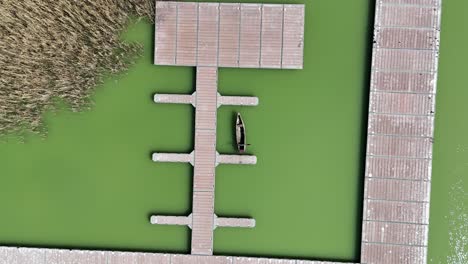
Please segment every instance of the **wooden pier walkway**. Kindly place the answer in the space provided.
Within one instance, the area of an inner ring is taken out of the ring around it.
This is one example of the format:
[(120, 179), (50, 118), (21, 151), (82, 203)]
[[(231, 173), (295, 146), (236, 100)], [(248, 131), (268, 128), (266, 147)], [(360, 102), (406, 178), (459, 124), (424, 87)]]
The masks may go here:
[(192, 254), (201, 255), (211, 255), (213, 250), (214, 209), (215, 168), (216, 164), (216, 128), (217, 106), (217, 81), (218, 71), (216, 67), (197, 67), (197, 104), (195, 118), (195, 137), (193, 195), (192, 230)]
[(258, 258), (248, 257), (220, 256), (208, 256), (158, 253), (143, 253), (129, 252), (107, 251), (71, 250), (55, 249), (33, 248), (0, 247), (0, 264), (338, 264), (338, 262), (306, 261), (287, 259)]
[(363, 213), (361, 256), (361, 263), (387, 263), (420, 264), (427, 263), (427, 253), (433, 134), (438, 60), (441, 5), (441, 0), (378, 0), (376, 7), (374, 39), (368, 124), (368, 132)]

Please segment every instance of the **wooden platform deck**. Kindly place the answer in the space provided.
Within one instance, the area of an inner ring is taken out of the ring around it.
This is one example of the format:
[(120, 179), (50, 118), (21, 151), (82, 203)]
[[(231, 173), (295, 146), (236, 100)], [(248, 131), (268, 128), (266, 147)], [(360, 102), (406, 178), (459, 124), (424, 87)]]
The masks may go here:
[(303, 62), (304, 6), (298, 5), (219, 3), (200, 3), (161, 1), (156, 1), (156, 8), (155, 55), (154, 62), (158, 65), (229, 67), (234, 68), (268, 68), (301, 69)]

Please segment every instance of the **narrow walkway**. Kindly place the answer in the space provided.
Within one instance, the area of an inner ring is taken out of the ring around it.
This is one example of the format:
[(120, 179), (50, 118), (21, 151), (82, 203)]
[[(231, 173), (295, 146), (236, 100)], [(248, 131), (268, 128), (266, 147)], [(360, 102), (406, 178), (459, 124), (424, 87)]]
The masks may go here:
[(378, 0), (376, 7), (370, 100), (364, 198), (364, 207), (362, 229), (361, 263), (380, 263), (423, 264), (427, 263), (427, 255), (433, 131), (438, 62), (441, 0), (416, 0), (408, 1)]
[(282, 259), (259, 258), (247, 257), (215, 256), (186, 255), (180, 254), (151, 253), (131, 252), (107, 251), (74, 250), (58, 249), (32, 248), (0, 247), (0, 263), (3, 264), (192, 264), (286, 264), (338, 264), (338, 262), (330, 262)]
[(213, 251), (214, 208), (214, 199), (216, 156), (216, 128), (217, 106), (217, 79), (218, 69), (215, 67), (197, 67), (197, 84), (196, 88), (197, 94), (197, 102), (195, 118), (195, 148), (193, 190), (192, 235), (192, 254), (201, 255), (211, 255)]

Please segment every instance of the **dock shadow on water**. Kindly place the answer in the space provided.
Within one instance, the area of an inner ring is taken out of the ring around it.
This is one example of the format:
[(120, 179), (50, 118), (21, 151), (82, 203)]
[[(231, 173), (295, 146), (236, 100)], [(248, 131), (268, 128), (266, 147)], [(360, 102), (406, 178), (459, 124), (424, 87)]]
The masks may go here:
[(369, 1), (367, 16), (368, 17), (366, 33), (367, 36), (364, 48), (365, 56), (365, 61), (369, 62), (363, 65), (363, 90), (361, 126), (360, 149), (360, 158), (358, 172), (361, 178), (357, 185), (358, 191), (358, 196), (361, 200), (360, 206), (358, 208), (357, 214), (359, 218), (356, 229), (359, 236), (356, 236), (356, 244), (355, 255), (360, 257), (361, 251), (362, 229), (364, 190), (364, 182), (366, 166), (367, 136), (369, 108), (369, 101), (371, 82), (371, 63), (373, 51), (375, 10), (376, 5), (375, 1)]

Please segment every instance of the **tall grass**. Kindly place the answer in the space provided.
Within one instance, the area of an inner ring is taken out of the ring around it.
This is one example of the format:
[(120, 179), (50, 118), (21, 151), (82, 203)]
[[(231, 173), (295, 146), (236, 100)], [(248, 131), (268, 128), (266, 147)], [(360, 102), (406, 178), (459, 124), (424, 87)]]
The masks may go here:
[(90, 103), (90, 96), (94, 87), (102, 82), (104, 74), (121, 72), (127, 68), (132, 60), (141, 50), (140, 45), (123, 43), (118, 37), (132, 16), (145, 16), (153, 20), (154, 0), (0, 0), (0, 135), (26, 128), (38, 132), (42, 126), (42, 115), (47, 110), (53, 109), (57, 98), (61, 99), (75, 111), (88, 107)]

